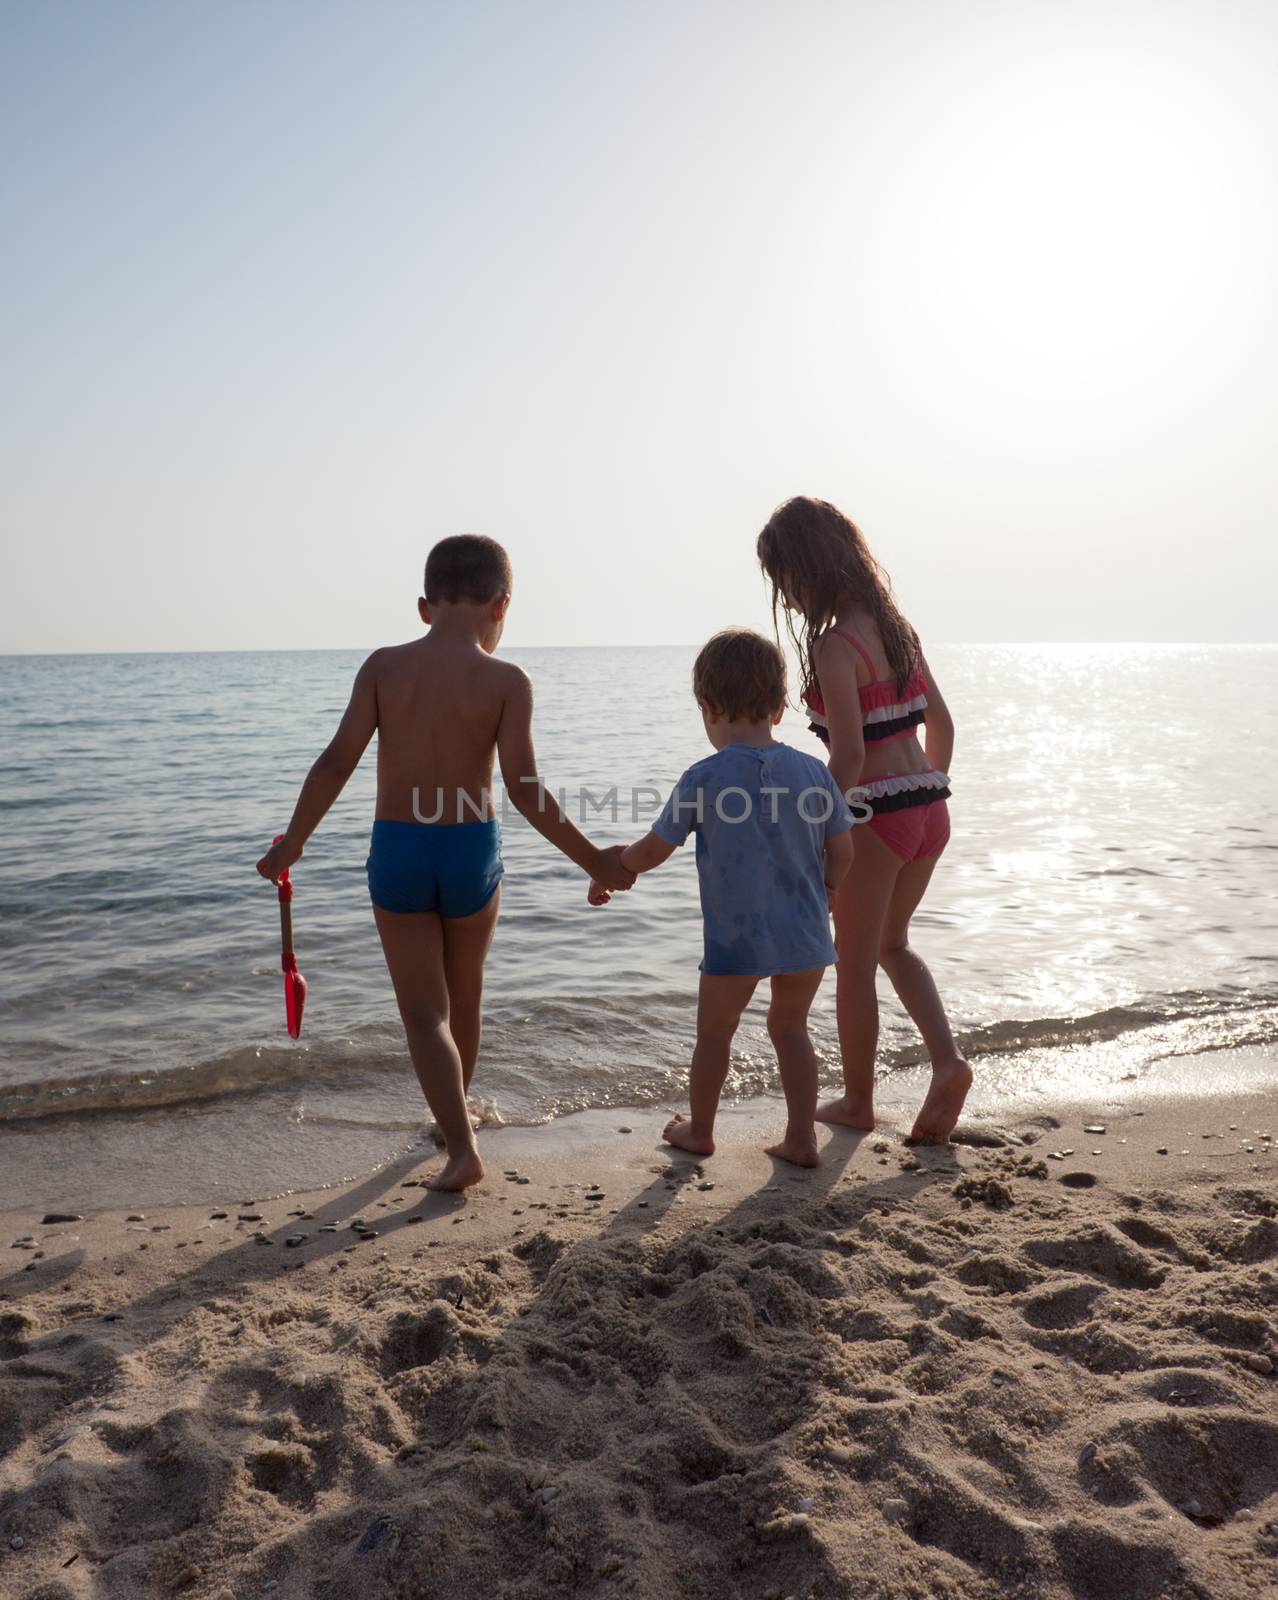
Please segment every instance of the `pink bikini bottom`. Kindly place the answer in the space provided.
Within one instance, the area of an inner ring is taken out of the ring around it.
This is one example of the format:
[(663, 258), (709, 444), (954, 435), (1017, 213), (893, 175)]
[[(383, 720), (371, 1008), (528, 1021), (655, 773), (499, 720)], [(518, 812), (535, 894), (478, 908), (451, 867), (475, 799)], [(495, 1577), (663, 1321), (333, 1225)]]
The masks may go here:
[(906, 863), (940, 857), (951, 835), (947, 801), (940, 799), (928, 804), (871, 818), (866, 825)]

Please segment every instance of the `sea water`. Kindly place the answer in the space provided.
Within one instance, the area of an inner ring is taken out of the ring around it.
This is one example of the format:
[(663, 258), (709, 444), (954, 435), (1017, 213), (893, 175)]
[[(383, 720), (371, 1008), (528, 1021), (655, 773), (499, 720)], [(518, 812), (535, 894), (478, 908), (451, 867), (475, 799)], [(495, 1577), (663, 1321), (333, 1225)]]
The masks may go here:
[[(285, 1035), (276, 897), (253, 863), (287, 821), (305, 770), (336, 727), (361, 655), (337, 651), (0, 657), (0, 1209), (30, 1203), (125, 1204), (334, 1182), (421, 1140), (428, 1117), (409, 1064), (363, 878), (375, 786), (372, 748), (294, 871), (296, 948), (311, 989), (300, 1043)], [(956, 719), (951, 842), (913, 925), (986, 1096), (1080, 1092), (1125, 1080), (1158, 1084), (1173, 1058), (1273, 1040), (1278, 1025), (1278, 650), (1260, 647), (1003, 645), (934, 647), (928, 655)], [(587, 1107), (655, 1108), (679, 1104), (693, 1037), (700, 927), (691, 847), (603, 909), (586, 905), (584, 877), (513, 813), (505, 826), (502, 915), (488, 966), (484, 1046), (475, 1087), (493, 1122), (538, 1123)], [(535, 681), (539, 766), (587, 832), (604, 844), (639, 837), (680, 771), (710, 751), (690, 689), (691, 647), (510, 650)], [(739, 1036), (729, 1094), (775, 1093), (760, 991)], [(917, 1038), (883, 980), (882, 1093), (921, 1055)], [(830, 973), (813, 1016), (827, 1084), (839, 1078)], [(778, 736), (821, 755), (801, 713), (789, 712)]]

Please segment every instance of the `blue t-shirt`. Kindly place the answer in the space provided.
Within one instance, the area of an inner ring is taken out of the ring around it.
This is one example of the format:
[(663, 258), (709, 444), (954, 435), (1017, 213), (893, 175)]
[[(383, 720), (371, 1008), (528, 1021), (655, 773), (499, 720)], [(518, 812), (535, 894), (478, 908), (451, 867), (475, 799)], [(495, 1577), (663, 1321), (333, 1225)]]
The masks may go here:
[(823, 850), (826, 839), (851, 829), (853, 817), (826, 765), (813, 757), (779, 742), (760, 747), (734, 743), (690, 767), (679, 780), (651, 831), (676, 847), (694, 830), (704, 931), (703, 972), (712, 975), (768, 976), (825, 967), (835, 961), (823, 872)]

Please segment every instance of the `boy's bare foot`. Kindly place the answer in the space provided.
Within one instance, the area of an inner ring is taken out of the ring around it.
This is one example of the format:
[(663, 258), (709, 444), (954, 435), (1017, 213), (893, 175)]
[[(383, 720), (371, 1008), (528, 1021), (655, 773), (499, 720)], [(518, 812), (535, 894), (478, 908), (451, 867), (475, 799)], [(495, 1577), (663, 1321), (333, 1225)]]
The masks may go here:
[(965, 1060), (956, 1057), (953, 1061), (934, 1063), (931, 1085), (911, 1131), (910, 1140), (917, 1143), (946, 1143), (957, 1123), (973, 1078), (972, 1070)]
[[(431, 1123), (429, 1130), (429, 1136), (434, 1144), (440, 1149), (446, 1149), (446, 1140), (442, 1131), (437, 1123)], [(468, 1118), (472, 1131), (476, 1132), (480, 1131), (484, 1124), (483, 1114), (468, 1105)]]
[(818, 1147), (815, 1138), (792, 1137), (788, 1135), (779, 1142), (765, 1149), (766, 1154), (802, 1167), (816, 1167), (820, 1162)]
[(855, 1130), (869, 1132), (875, 1129), (875, 1119), (871, 1104), (853, 1099), (846, 1094), (837, 1098), (822, 1102), (818, 1105), (814, 1114), (816, 1120), (830, 1124), (845, 1126)]
[(663, 1130), (663, 1140), (675, 1147), (690, 1153), (702, 1155), (712, 1155), (715, 1149), (714, 1138), (695, 1136), (692, 1131), (692, 1124), (681, 1114), (676, 1114)]
[(484, 1175), (484, 1168), (477, 1150), (467, 1150), (460, 1155), (450, 1158), (440, 1172), (423, 1182), (423, 1188), (438, 1191), (460, 1191), (481, 1181)]

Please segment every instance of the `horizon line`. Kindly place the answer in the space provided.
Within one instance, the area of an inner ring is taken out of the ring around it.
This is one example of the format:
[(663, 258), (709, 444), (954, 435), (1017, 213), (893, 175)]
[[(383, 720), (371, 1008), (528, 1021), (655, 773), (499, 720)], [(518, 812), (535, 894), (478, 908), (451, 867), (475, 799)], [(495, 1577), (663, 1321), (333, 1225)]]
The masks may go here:
[[(1051, 646), (1106, 648), (1131, 647), (1262, 649), (1278, 648), (1278, 640), (1161, 639), (1079, 639), (1047, 638), (1039, 639), (939, 639), (931, 641), (932, 648), (1031, 648)], [(349, 645), (345, 646), (279, 646), (133, 649), (0, 651), (0, 660), (85, 658), (144, 656), (193, 656), (251, 654), (370, 653), (385, 646)], [(579, 650), (658, 649), (697, 649), (704, 640), (660, 643), (587, 643), (567, 644), (525, 643), (508, 645), (509, 650), (575, 649)]]

